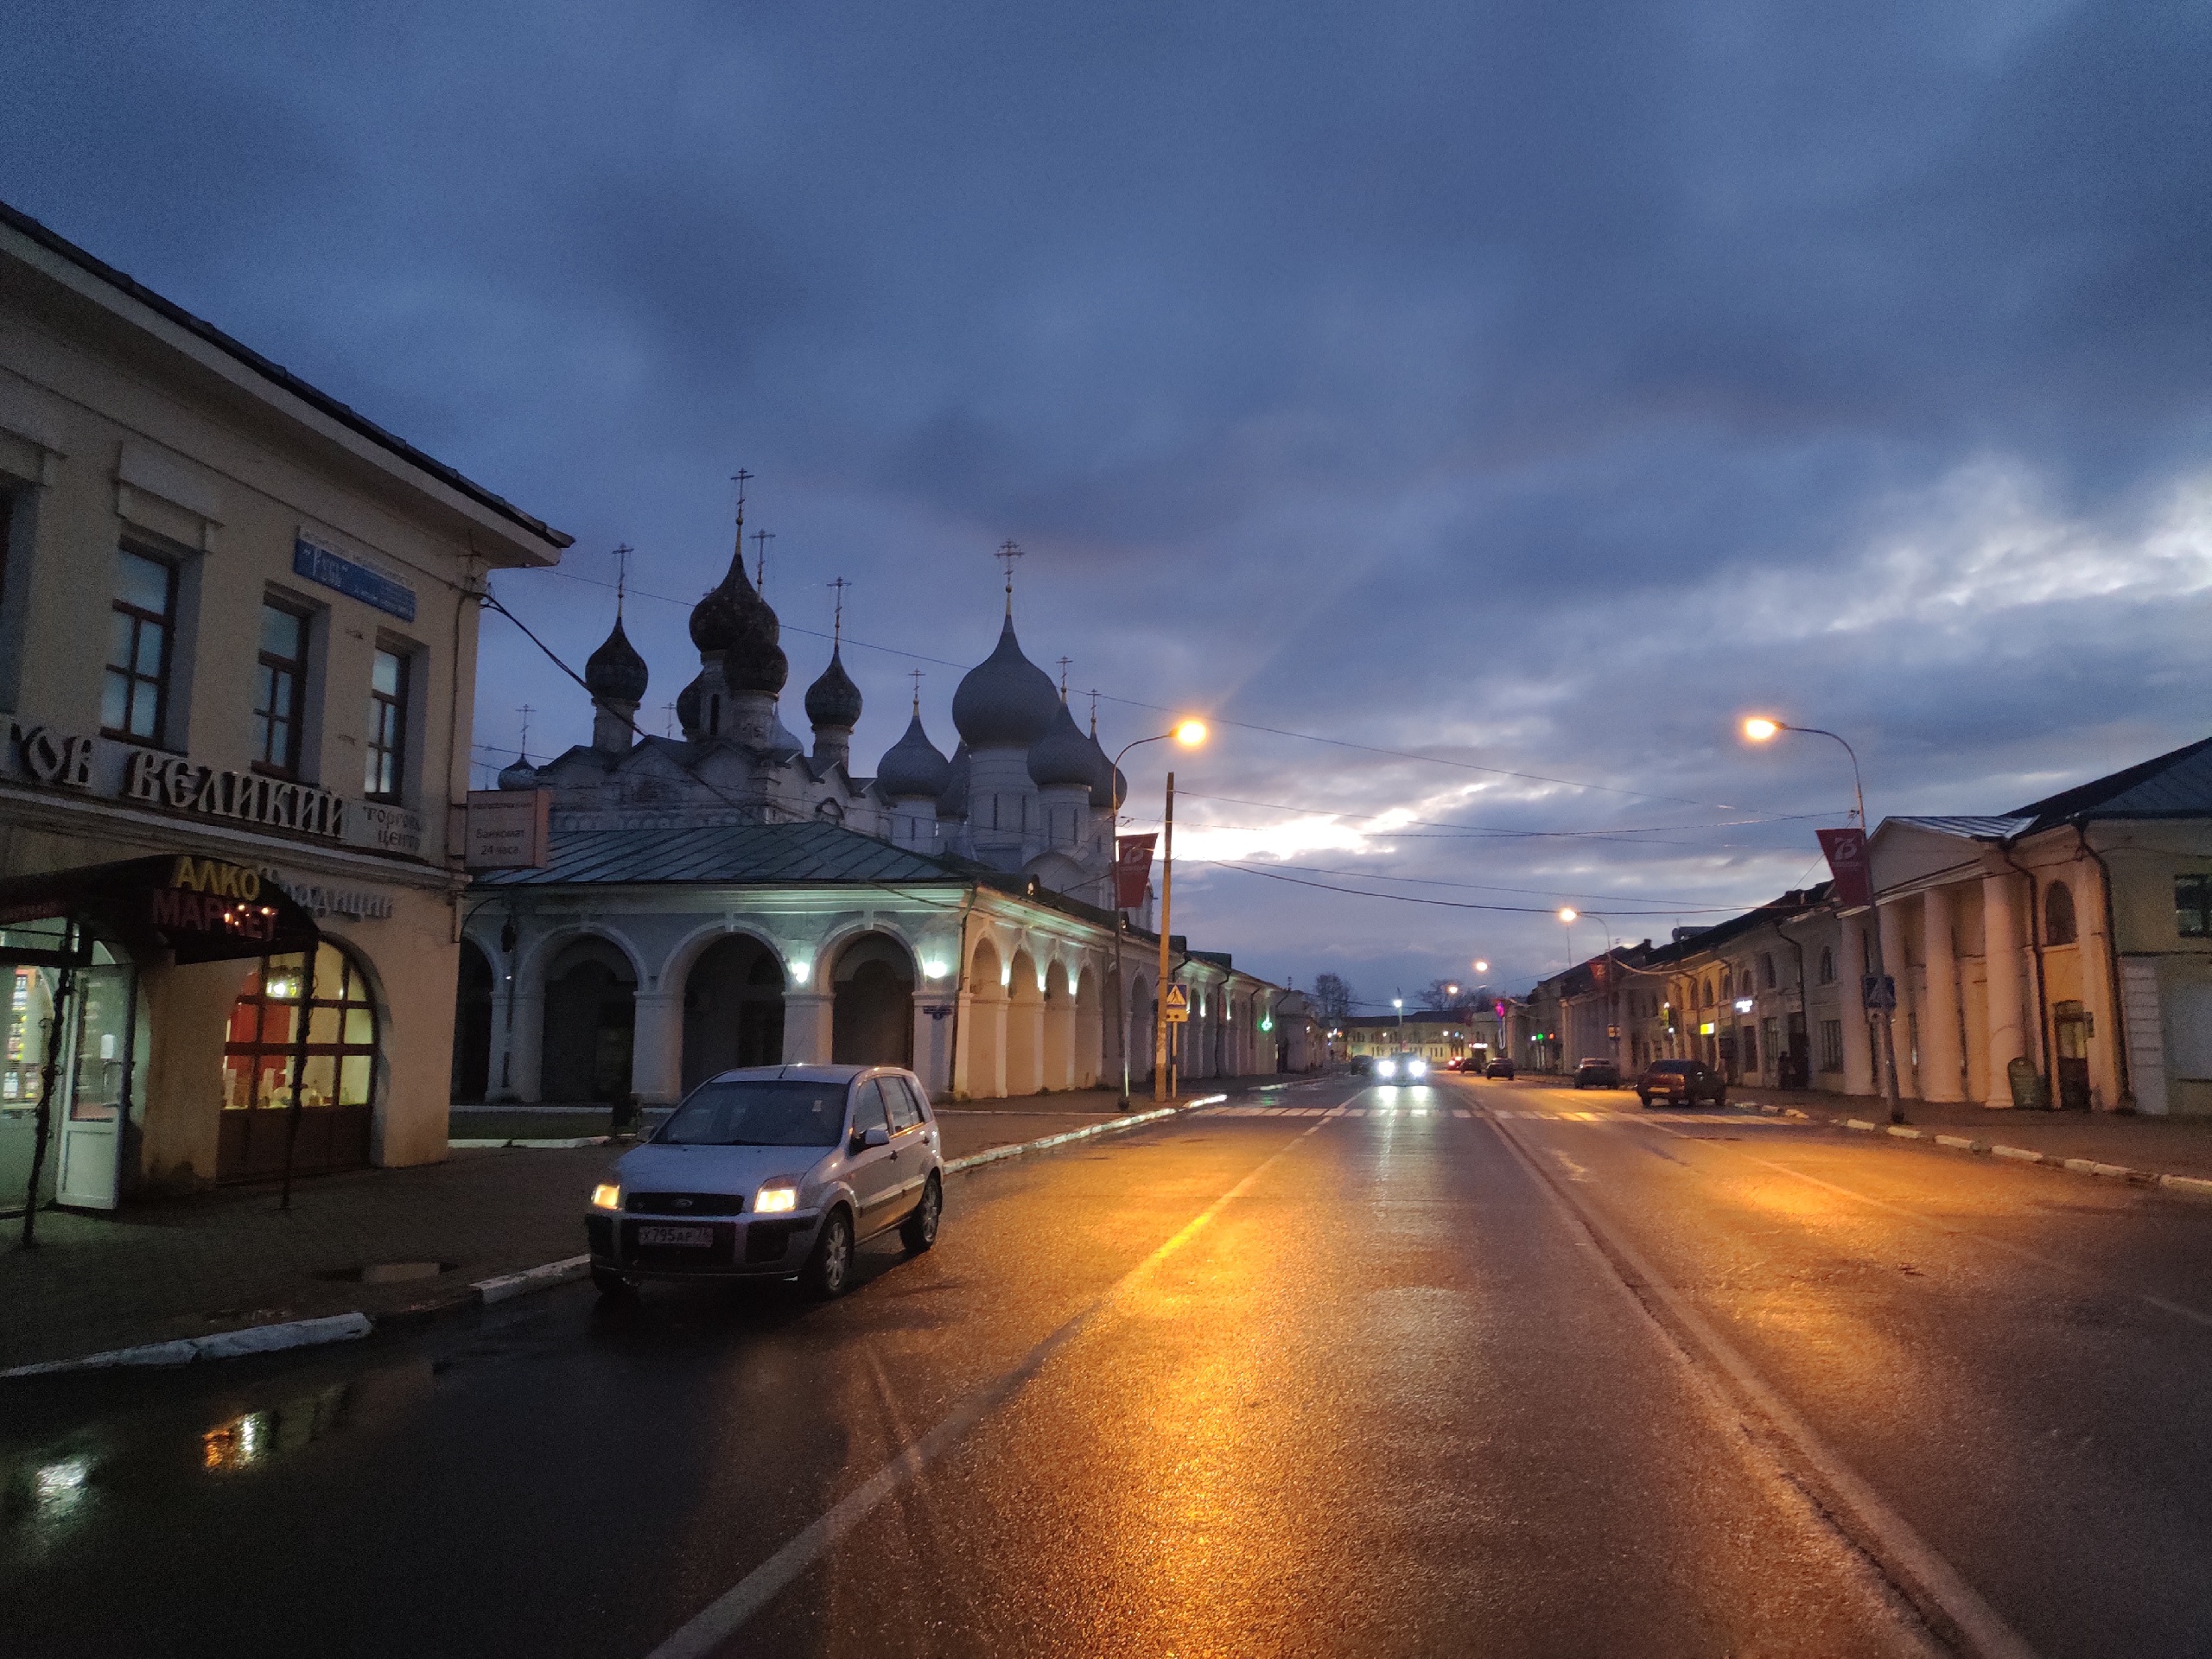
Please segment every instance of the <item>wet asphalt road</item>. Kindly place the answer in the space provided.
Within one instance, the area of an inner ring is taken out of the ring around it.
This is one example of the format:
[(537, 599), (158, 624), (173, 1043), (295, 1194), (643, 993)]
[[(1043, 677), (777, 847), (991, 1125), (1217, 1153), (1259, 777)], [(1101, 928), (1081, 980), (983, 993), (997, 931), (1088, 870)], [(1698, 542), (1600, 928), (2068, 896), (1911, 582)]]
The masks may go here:
[[(2212, 1208), (2060, 1175), (1740, 1117), (1639, 1113), (1631, 1096), (1452, 1081), (1415, 1091), (1301, 1084), (1266, 1097), (1288, 1115), (1213, 1114), (953, 1179), (938, 1248), (912, 1261), (880, 1245), (852, 1296), (814, 1308), (773, 1290), (651, 1294), (637, 1308), (602, 1308), (580, 1287), (350, 1347), (174, 1372), (38, 1380), (0, 1392), (0, 1650), (10, 1655), (1176, 1653), (1889, 1654), (1936, 1645), (1896, 1583), (1928, 1600), (1900, 1534), (1944, 1562), (2032, 1652), (2212, 1653)], [(1896, 1529), (1870, 1529), (1679, 1320), (1684, 1307), (1884, 1503)], [(1577, 1217), (1637, 1254), (1626, 1273)]]

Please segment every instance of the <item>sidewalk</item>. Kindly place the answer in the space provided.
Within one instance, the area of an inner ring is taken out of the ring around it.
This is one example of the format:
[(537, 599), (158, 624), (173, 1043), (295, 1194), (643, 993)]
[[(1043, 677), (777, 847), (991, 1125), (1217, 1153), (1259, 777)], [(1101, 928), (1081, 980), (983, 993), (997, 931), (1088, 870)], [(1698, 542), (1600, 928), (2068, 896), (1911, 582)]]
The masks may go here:
[[(2154, 1173), (2212, 1179), (2212, 1117), (2149, 1117), (2113, 1114), (1989, 1109), (1969, 1103), (1939, 1103), (1907, 1100), (1901, 1103), (1908, 1125), (1922, 1131), (2028, 1149), (2054, 1158), (2085, 1160)], [(1745, 1104), (1774, 1104), (1804, 1110), (1812, 1120), (1840, 1125), (1850, 1118), (1888, 1127), (1888, 1109), (1883, 1098), (1807, 1091), (1748, 1090), (1731, 1093)]]
[[(21, 1250), (18, 1219), (0, 1224), (0, 1370), (143, 1344), (357, 1311), (375, 1320), (426, 1316), (472, 1301), (474, 1282), (575, 1256), (582, 1251), (584, 1198), (626, 1148), (616, 1144), (566, 1148), (455, 1149), (444, 1163), (321, 1177), (296, 1183), (291, 1212), (280, 1212), (274, 1187), (228, 1188), (185, 1199), (132, 1205), (107, 1218), (48, 1210), (37, 1217), (38, 1249)], [(1098, 1091), (944, 1107), (938, 1116), (947, 1160), (1120, 1118), (1113, 1093)], [(563, 1137), (594, 1132), (531, 1114), (532, 1135)], [(363, 1268), (412, 1269), (417, 1275), (364, 1283)], [(1184, 1096), (1226, 1092), (1228, 1084), (1205, 1084)], [(1131, 1112), (1153, 1109), (1145, 1098)]]

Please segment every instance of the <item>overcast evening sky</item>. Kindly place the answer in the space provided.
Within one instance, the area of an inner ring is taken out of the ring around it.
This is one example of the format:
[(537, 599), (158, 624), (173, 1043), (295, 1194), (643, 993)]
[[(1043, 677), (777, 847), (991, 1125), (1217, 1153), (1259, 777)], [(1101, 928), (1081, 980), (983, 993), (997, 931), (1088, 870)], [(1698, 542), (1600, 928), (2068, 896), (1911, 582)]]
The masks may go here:
[[(611, 620), (612, 547), (634, 545), (630, 631), (652, 666), (647, 725), (697, 669), (685, 615), (728, 563), (732, 472), (746, 467), (792, 671), (785, 721), (827, 656), (830, 578), (849, 578), (848, 664), (868, 698), (854, 756), (865, 771), (900, 732), (917, 665), (927, 729), (949, 752), (957, 670), (988, 652), (1001, 611), (994, 546), (1020, 543), (1016, 620), (1030, 658), (1096, 690), (1108, 748), (1162, 726), (1148, 703), (1427, 760), (1229, 727), (1179, 768), (1177, 930), (1276, 980), (1336, 969), (1376, 1002), (1486, 957), (1510, 989), (1562, 964), (1561, 902), (1605, 914), (1627, 939), (1712, 918), (1816, 877), (1814, 824), (1843, 823), (1850, 782), (1840, 751), (1814, 738), (1747, 752), (1733, 725), (1750, 709), (1845, 733), (1859, 749), (1872, 813), (1993, 811), (2212, 733), (2212, 9), (2193, 4), (1637, 5), (772, 4), (265, 7), (16, 3), (0, 124), (0, 196), (577, 538), (561, 573), (500, 576), (499, 594), (579, 666)], [(529, 702), (534, 758), (589, 738), (585, 699), (499, 618), (486, 617), (477, 720), (480, 760), (510, 759)], [(1157, 823), (1161, 748), (1131, 757), (1135, 828)], [(1406, 904), (1294, 885), (1281, 878), (1537, 912)], [(1272, 880), (1197, 861), (1284, 866)], [(1499, 837), (1466, 829), (1620, 833)]]

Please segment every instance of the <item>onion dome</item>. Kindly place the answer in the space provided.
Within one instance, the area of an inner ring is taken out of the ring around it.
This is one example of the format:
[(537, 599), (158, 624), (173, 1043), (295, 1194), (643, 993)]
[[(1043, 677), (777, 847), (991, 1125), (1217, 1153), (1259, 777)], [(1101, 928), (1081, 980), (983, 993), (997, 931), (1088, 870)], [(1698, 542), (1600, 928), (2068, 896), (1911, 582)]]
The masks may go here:
[(1065, 703), (1060, 703), (1052, 726), (1028, 751), (1027, 769), (1032, 780), (1040, 788), (1067, 786), (1094, 787), (1097, 777), (1092, 759), (1094, 747), (1073, 721)]
[(1051, 678), (1021, 653), (1009, 615), (993, 654), (963, 677), (953, 700), (954, 721), (963, 741), (973, 748), (1029, 747), (1051, 731), (1063, 706)]
[(969, 790), (970, 757), (968, 744), (963, 741), (957, 747), (950, 762), (944, 791), (938, 798), (939, 817), (964, 819), (968, 812)]
[(520, 791), (534, 789), (538, 785), (535, 770), (519, 753), (516, 760), (501, 770), (497, 778), (497, 788), (505, 791)]
[(782, 722), (779, 710), (772, 714), (767, 748), (772, 752), (781, 753), (804, 753), (804, 744)]
[(841, 728), (849, 729), (856, 725), (862, 709), (861, 694), (842, 665), (840, 651), (835, 647), (828, 667), (806, 691), (804, 706), (810, 724), (816, 728)]
[(700, 728), (701, 701), (701, 681), (703, 676), (696, 677), (679, 692), (675, 704), (678, 728), (688, 734)]
[(693, 611), (689, 623), (691, 639), (702, 655), (721, 654), (726, 684), (733, 690), (778, 694), (788, 677), (788, 661), (779, 645), (779, 624), (774, 612), (757, 593), (745, 574), (741, 547), (721, 583), (704, 596)]
[(1115, 767), (1098, 742), (1094, 731), (1088, 738), (1093, 770), (1090, 804), (1096, 809), (1112, 810), (1128, 799), (1127, 777)]
[(878, 767), (877, 787), (886, 798), (894, 800), (944, 797), (953, 777), (951, 765), (927, 737), (917, 709), (904, 735), (882, 758)]
[(649, 666), (628, 640), (619, 613), (608, 638), (588, 659), (583, 677), (595, 700), (633, 705), (642, 702), (649, 680)]

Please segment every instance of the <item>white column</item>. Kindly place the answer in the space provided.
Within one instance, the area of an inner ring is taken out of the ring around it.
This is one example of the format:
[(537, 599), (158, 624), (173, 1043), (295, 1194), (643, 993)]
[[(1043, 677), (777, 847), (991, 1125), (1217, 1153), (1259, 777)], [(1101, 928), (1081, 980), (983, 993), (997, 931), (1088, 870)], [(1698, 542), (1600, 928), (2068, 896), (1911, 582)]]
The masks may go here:
[(1847, 1095), (1864, 1096), (1876, 1092), (1866, 1016), (1862, 1000), (1861, 982), (1866, 969), (1863, 931), (1872, 918), (1863, 911), (1840, 917), (1839, 1008), (1843, 1028), (1844, 1090)]
[(514, 994), (510, 1039), (512, 1062), (511, 1082), (506, 1096), (524, 1103), (537, 1103), (542, 1097), (543, 1001), (542, 988), (518, 988)]
[(1878, 912), (1884, 974), (1894, 980), (1897, 1005), (1890, 1018), (1899, 1094), (1905, 1098), (1921, 1098), (1914, 1067), (1911, 1037), (1914, 1005), (1904, 924), (1904, 899), (1892, 899), (1878, 902)]
[(635, 995), (631, 1089), (645, 1105), (671, 1103), (680, 1096), (683, 1000), (681, 992), (640, 992)]
[(1928, 983), (1920, 1022), (1920, 1039), (1923, 1063), (1920, 1077), (1921, 1098), (1932, 1102), (1956, 1102), (1964, 1098), (1961, 1033), (1953, 931), (1953, 906), (1950, 888), (1939, 887), (1923, 893), (1923, 950)]
[(946, 1091), (950, 1085), (948, 1052), (953, 1014), (931, 1014), (931, 1008), (942, 1010), (950, 1006), (948, 999), (916, 996), (912, 1017), (912, 1042), (913, 1070), (933, 1100)]
[(784, 1064), (828, 1064), (831, 1058), (834, 998), (824, 994), (785, 993), (782, 1058)]
[(1987, 995), (1988, 1090), (1985, 1103), (1992, 1107), (2008, 1107), (2012, 1103), (2008, 1070), (2011, 1062), (2027, 1052), (2021, 1010), (2021, 969), (2018, 931), (2011, 895), (2017, 883), (2010, 872), (1986, 874), (1983, 879), (1985, 950)]
[(955, 1013), (951, 1017), (957, 1027), (953, 1039), (953, 1065), (948, 1086), (954, 1096), (965, 1098), (976, 1096), (974, 1058), (976, 1037), (976, 1024), (980, 1005), (971, 991), (963, 987), (954, 997)]

